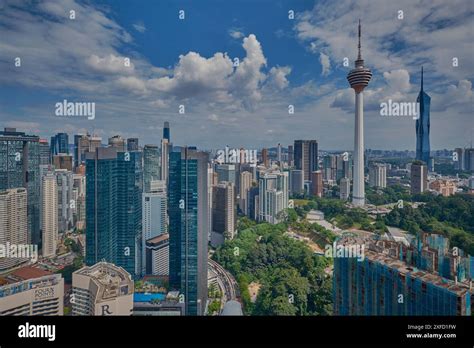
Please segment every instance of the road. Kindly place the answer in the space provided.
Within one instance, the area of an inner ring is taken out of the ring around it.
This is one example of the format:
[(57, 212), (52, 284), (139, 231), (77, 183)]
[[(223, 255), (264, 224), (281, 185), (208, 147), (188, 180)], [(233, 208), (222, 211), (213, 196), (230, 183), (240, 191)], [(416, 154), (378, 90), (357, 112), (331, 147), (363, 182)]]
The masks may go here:
[(208, 264), (209, 268), (217, 275), (220, 281), (224, 288), (224, 294), (226, 301), (232, 300), (236, 300), (239, 295), (238, 285), (234, 277), (219, 264), (213, 260), (209, 259)]

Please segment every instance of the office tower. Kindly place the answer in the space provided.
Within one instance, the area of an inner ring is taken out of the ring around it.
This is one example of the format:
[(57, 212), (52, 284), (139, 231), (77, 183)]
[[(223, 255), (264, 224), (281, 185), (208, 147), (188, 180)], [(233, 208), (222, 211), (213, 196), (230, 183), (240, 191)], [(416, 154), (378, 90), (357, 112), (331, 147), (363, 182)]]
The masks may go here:
[(139, 139), (137, 138), (128, 138), (127, 141), (127, 151), (139, 151)]
[(233, 164), (217, 164), (215, 168), (215, 172), (217, 173), (218, 177), (218, 182), (224, 182), (222, 181), (228, 182), (232, 182), (235, 186), (236, 182), (236, 166)]
[(86, 265), (92, 265), (102, 260), (114, 263), (134, 276), (141, 274), (142, 230), (142, 159), (141, 152), (117, 152), (114, 147), (107, 148), (97, 148), (94, 153), (86, 152)]
[(126, 270), (111, 263), (104, 262), (100, 262), (90, 267), (84, 267), (74, 272), (72, 276), (72, 290), (73, 294), (72, 307), (72, 314), (76, 316), (102, 316), (117, 315), (128, 316), (132, 315), (133, 309), (133, 302), (134, 284), (130, 275)]
[(373, 163), (369, 168), (369, 183), (371, 187), (378, 188), (386, 188), (386, 177), (387, 169), (386, 165), (378, 163)]
[(163, 139), (166, 139), (170, 144), (170, 129), (169, 122), (165, 121), (167, 122), (164, 122), (163, 133)]
[(208, 204), (207, 183), (209, 155), (205, 152), (198, 151), (194, 148), (184, 147), (179, 151), (175, 151), (170, 154), (169, 179), (169, 215), (170, 223), (169, 227), (170, 249), (170, 286), (180, 291), (184, 296), (186, 307), (186, 314), (191, 315), (204, 315), (207, 299), (207, 249), (209, 229), (208, 224)]
[(141, 266), (142, 258), (141, 254), (142, 238), (142, 204), (143, 182), (143, 171), (142, 152), (136, 151), (129, 152), (117, 152), (117, 168), (118, 172), (117, 179), (117, 251), (117, 258), (116, 265), (123, 268), (134, 277), (141, 273), (142, 268)]
[(167, 191), (165, 182), (161, 180), (153, 180), (151, 183), (149, 192), (142, 193), (143, 198), (142, 205), (142, 229), (143, 233), (142, 244), (142, 263), (143, 271), (145, 271), (146, 261), (146, 245), (147, 241), (160, 235), (167, 233)]
[(322, 171), (318, 170), (317, 171), (313, 171), (311, 175), (311, 181), (312, 195), (319, 197), (322, 197), (323, 189)]
[(428, 182), (427, 177), (427, 166), (421, 162), (413, 162), (411, 166), (411, 193), (416, 194), (421, 193), (427, 190), (428, 186), (427, 187)]
[(143, 151), (144, 161), (144, 192), (150, 192), (150, 185), (151, 181), (158, 180), (160, 179), (160, 164), (159, 149), (157, 145), (146, 144)]
[(281, 214), (284, 210), (288, 208), (288, 172), (266, 172), (259, 178), (259, 204), (258, 221), (265, 221), (274, 224), (280, 223), (282, 219)]
[(280, 143), (278, 143), (277, 148), (277, 160), (280, 164), (282, 160), (282, 148)]
[(10, 274), (5, 285), (0, 286), (0, 316), (62, 316), (64, 310), (63, 306), (64, 300), (64, 280), (61, 274), (53, 274), (47, 271), (37, 268), (29, 267), (23, 267)]
[(34, 244), (39, 244), (41, 236), (40, 231), (40, 200), (39, 202), (40, 193), (39, 160), (40, 162), (39, 143), (39, 137), (27, 135), (22, 132), (17, 132), (15, 128), (5, 128), (4, 131), (0, 131), (0, 190), (24, 187), (27, 191), (28, 227), (28, 242)]
[(102, 147), (102, 138), (95, 135), (89, 137), (89, 150), (90, 152), (94, 152), (96, 148)]
[(208, 229), (209, 227), (208, 235), (208, 239), (210, 242), (212, 227), (212, 207), (213, 201), (212, 203), (213, 193), (213, 186), (218, 184), (217, 179), (216, 177), (215, 184), (214, 182), (214, 174), (218, 175), (214, 172), (212, 163), (208, 163), (207, 176), (207, 183), (208, 205)]
[(80, 165), (85, 163), (85, 152), (95, 152), (95, 149), (101, 147), (102, 138), (96, 136), (92, 136), (88, 134), (76, 134), (74, 137), (74, 165), (77, 173), (77, 169)]
[(160, 179), (165, 181), (168, 188), (169, 180), (169, 163), (170, 145), (167, 139), (163, 138), (161, 142), (161, 170)]
[(233, 183), (229, 182), (222, 182), (213, 187), (213, 198), (212, 217), (213, 215), (212, 224), (213, 228), (211, 234), (211, 245), (215, 247), (223, 244), (225, 240), (230, 240), (234, 238), (235, 232), (236, 218), (235, 195), (235, 187)]
[(62, 153), (57, 155), (53, 155), (53, 160), (52, 162), (56, 169), (64, 169), (70, 171), (72, 171), (73, 167), (73, 163), (72, 156), (73, 155), (63, 154)]
[(348, 81), (355, 92), (355, 125), (354, 148), (353, 158), (354, 156), (353, 188), (352, 203), (357, 206), (363, 206), (365, 202), (364, 171), (364, 125), (363, 102), (363, 90), (367, 87), (372, 75), (371, 71), (368, 68), (364, 67), (364, 61), (361, 55), (361, 46), (360, 42), (361, 34), (361, 25), (359, 19), (358, 38), (359, 36), (358, 53), (358, 57), (355, 63), (355, 68), (350, 71), (347, 77)]
[(325, 180), (336, 180), (336, 175), (337, 165), (336, 156), (332, 155), (327, 155), (323, 157), (323, 176)]
[(417, 103), (419, 103), (419, 116), (416, 122), (416, 160), (423, 161), (426, 165), (430, 164), (430, 104), (431, 97), (423, 91), (423, 68), (422, 66), (421, 75), (421, 88), (419, 94), (417, 98)]
[(247, 195), (248, 205), (248, 209), (247, 214), (249, 218), (253, 220), (257, 220), (258, 218), (259, 200), (258, 202), (259, 188), (258, 186), (252, 186), (249, 190)]
[(54, 172), (57, 182), (57, 195), (58, 217), (58, 232), (61, 233), (67, 232), (69, 229), (73, 227), (73, 208), (76, 203), (73, 198), (73, 188), (74, 184), (73, 173), (64, 169), (56, 169)]
[(343, 168), (343, 177), (350, 179), (352, 179), (352, 158), (348, 156), (347, 160), (343, 160), (343, 164), (342, 162)]
[(86, 199), (85, 194), (86, 196), (86, 179), (85, 175), (79, 174), (73, 174), (73, 198), (75, 201), (75, 207), (72, 209), (75, 227), (80, 230), (84, 229), (86, 218), (86, 211), (85, 207)]
[(289, 145), (288, 148), (288, 164), (291, 168), (294, 164), (294, 150), (293, 145)]
[(240, 175), (240, 190), (239, 207), (242, 212), (247, 216), (248, 204), (247, 194), (252, 185), (252, 175), (251, 173), (247, 171), (243, 171)]
[(318, 144), (316, 140), (294, 140), (294, 158), (295, 168), (303, 171), (304, 177), (304, 181), (311, 181), (311, 172), (318, 170)]
[(87, 133), (86, 135), (82, 134), (75, 134), (74, 137), (74, 167), (76, 168), (81, 164), (84, 162), (84, 153), (88, 151), (90, 151), (89, 146), (89, 136)]
[(51, 141), (50, 148), (51, 156), (61, 154), (69, 154), (69, 149), (68, 134), (66, 133), (57, 133), (56, 135), (51, 137)]
[[(27, 214), (27, 191), (23, 188), (0, 190), (0, 243), (5, 249), (8, 243), (15, 245), (25, 245), (28, 243)], [(0, 271), (4, 271), (27, 261), (25, 258), (0, 257)]]
[(123, 152), (127, 151), (126, 140), (119, 135), (114, 135), (116, 136), (111, 137), (108, 139), (108, 143), (109, 147), (115, 148), (118, 151)]
[(56, 177), (53, 173), (49, 173), (42, 178), (43, 182), (42, 187), (42, 203), (41, 207), (42, 221), (42, 253), (43, 257), (54, 257), (56, 254), (58, 235), (58, 207), (57, 184)]
[(265, 167), (269, 167), (269, 163), (268, 150), (267, 148), (263, 148), (261, 152), (262, 159), (262, 163)]
[(474, 148), (467, 148), (463, 151), (465, 151), (464, 156), (464, 169), (468, 171), (474, 171)]
[(155, 237), (146, 241), (146, 263), (146, 275), (152, 275), (169, 276), (169, 235), (166, 233)]
[(294, 195), (304, 194), (304, 174), (302, 170), (296, 169), (292, 169), (294, 170), (290, 170), (290, 186), (291, 194)]
[(350, 191), (350, 179), (346, 178), (342, 178), (340, 181), (339, 189), (340, 191), (340, 199), (343, 200), (347, 200), (349, 199)]
[[(385, 240), (369, 240), (356, 237), (344, 237), (337, 242), (337, 248), (346, 252), (364, 245), (363, 258), (355, 257), (334, 257), (333, 302), (335, 315), (360, 315), (417, 316), (421, 315), (430, 316), (446, 315), (445, 316), (472, 315), (472, 307), (471, 303), (472, 291), (470, 280), (465, 277), (457, 278), (456, 274), (466, 273), (470, 257), (453, 256), (453, 251), (445, 247), (446, 243), (439, 237), (428, 237), (432, 242), (425, 240), (423, 243), (417, 239), (408, 246), (402, 243)], [(441, 248), (435, 247), (434, 242)]]
[(50, 147), (47, 140), (45, 139), (39, 139), (39, 154), (40, 158), (39, 161), (39, 165), (49, 165), (51, 162), (51, 156)]

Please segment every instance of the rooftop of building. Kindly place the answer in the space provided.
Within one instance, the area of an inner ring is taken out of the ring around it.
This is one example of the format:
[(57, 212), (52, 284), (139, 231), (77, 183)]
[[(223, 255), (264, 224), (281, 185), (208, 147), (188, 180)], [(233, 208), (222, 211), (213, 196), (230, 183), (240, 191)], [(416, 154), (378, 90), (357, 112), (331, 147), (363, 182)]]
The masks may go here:
[(47, 276), (52, 274), (54, 274), (50, 272), (42, 269), (29, 266), (27, 266), (18, 269), (12, 272), (8, 277), (8, 279), (17, 279), (17, 281), (21, 281), (26, 280), (43, 277), (43, 276)]
[(150, 239), (145, 242), (149, 245), (152, 245), (159, 244), (168, 240), (169, 240), (169, 234), (167, 233), (165, 233)]
[[(414, 279), (419, 279), (424, 282), (446, 289), (459, 296), (469, 293), (474, 294), (471, 282), (469, 279), (460, 282), (445, 278), (441, 276), (436, 272), (435, 273), (419, 269), (393, 256), (394, 247), (398, 246), (400, 242), (383, 240), (377, 241), (373, 238), (360, 236), (353, 234), (347, 234), (337, 241), (337, 243), (345, 246), (354, 245), (365, 245), (364, 257), (369, 260), (386, 266), (397, 271), (398, 273)], [(435, 250), (424, 246), (424, 250)]]
[(97, 285), (98, 293), (96, 296), (97, 300), (110, 298), (132, 294), (134, 289), (133, 282), (129, 273), (122, 268), (110, 263), (104, 262), (100, 262), (92, 266), (83, 268), (73, 273), (75, 274), (89, 277), (91, 281)]

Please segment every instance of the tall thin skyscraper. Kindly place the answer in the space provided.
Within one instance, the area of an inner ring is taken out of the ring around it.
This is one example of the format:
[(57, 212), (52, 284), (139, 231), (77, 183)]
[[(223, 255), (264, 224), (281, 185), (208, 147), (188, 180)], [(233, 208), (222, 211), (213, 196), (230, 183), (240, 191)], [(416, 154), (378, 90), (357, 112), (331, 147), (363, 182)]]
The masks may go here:
[(348, 81), (355, 92), (355, 126), (354, 149), (353, 195), (352, 199), (352, 203), (357, 206), (365, 205), (364, 169), (364, 130), (363, 99), (363, 91), (365, 87), (367, 87), (372, 75), (370, 69), (364, 67), (364, 61), (361, 55), (361, 25), (359, 19), (358, 36), (359, 40), (358, 47), (358, 56), (355, 62), (355, 68), (350, 71), (347, 77)]
[(170, 286), (180, 291), (184, 298), (187, 315), (203, 315), (206, 307), (207, 297), (207, 267), (208, 223), (208, 189), (207, 185), (209, 153), (198, 151), (194, 148), (182, 147), (180, 152), (176, 151), (170, 154), (169, 179), (169, 216), (170, 222), (169, 229), (170, 251)]
[(42, 248), (42, 253), (43, 257), (52, 257), (56, 255), (57, 242), (58, 236), (58, 215), (57, 186), (56, 175), (52, 173), (49, 173), (42, 178), (43, 181), (42, 186), (42, 205), (41, 209), (42, 217), (42, 232), (43, 236), (42, 239), (43, 243)]
[(168, 186), (169, 174), (169, 143), (167, 139), (163, 138), (161, 142), (161, 168), (160, 179), (165, 181), (167, 186)]
[(422, 66), (421, 75), (421, 88), (419, 94), (417, 98), (417, 103), (419, 103), (419, 117), (416, 121), (416, 159), (425, 162), (425, 164), (429, 166), (430, 162), (430, 141), (429, 137), (430, 133), (430, 102), (431, 98), (428, 94), (424, 92), (423, 87), (423, 68)]

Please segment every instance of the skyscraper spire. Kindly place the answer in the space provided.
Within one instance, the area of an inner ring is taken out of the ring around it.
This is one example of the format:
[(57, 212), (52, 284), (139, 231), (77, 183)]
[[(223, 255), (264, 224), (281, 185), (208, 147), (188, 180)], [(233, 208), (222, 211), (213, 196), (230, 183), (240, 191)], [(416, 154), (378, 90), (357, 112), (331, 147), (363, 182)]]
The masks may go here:
[(423, 65), (421, 68), (421, 91), (423, 91)]
[(356, 59), (361, 60), (362, 60), (361, 55), (361, 22), (359, 18), (358, 33), (358, 58)]

